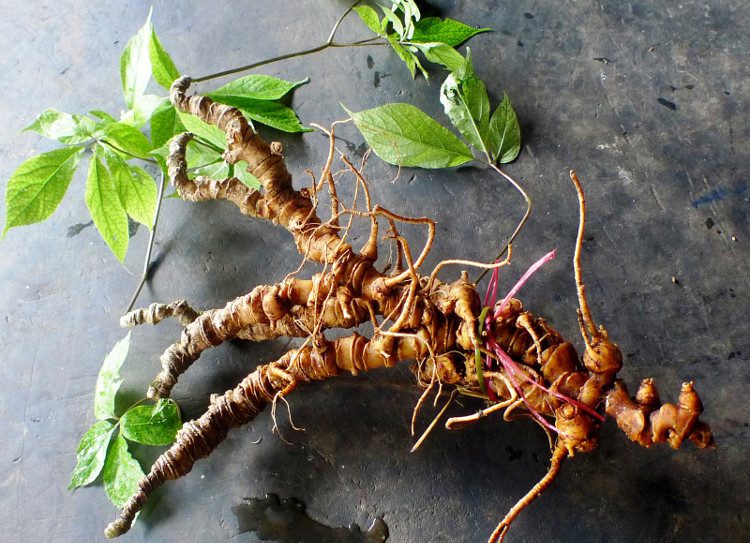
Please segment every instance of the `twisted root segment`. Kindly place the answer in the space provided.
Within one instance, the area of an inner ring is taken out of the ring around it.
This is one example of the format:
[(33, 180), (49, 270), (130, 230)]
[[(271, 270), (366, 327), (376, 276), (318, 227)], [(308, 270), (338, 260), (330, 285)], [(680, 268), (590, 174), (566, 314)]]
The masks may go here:
[(190, 307), (185, 300), (180, 300), (167, 304), (162, 304), (154, 303), (147, 307), (132, 311), (123, 316), (120, 320), (120, 326), (127, 328), (134, 327), (145, 323), (155, 325), (159, 323), (166, 318), (174, 318), (178, 320), (183, 327), (187, 326), (198, 318), (199, 312)]
[(619, 380), (606, 396), (606, 412), (616, 420), (617, 424), (631, 440), (645, 447), (649, 447), (655, 443), (666, 442), (674, 449), (679, 448), (683, 441), (689, 438), (698, 448), (715, 447), (713, 436), (705, 423), (699, 421), (699, 416), (703, 410), (703, 405), (691, 381), (683, 383), (677, 404), (668, 404), (660, 405), (658, 390), (651, 379), (645, 379), (641, 383), (635, 398), (631, 398), (624, 383)]
[[(464, 271), (459, 280), (442, 284), (436, 273), (450, 263), (497, 269), (510, 261), (487, 265), (460, 260), (443, 261), (426, 277), (419, 270), (431, 248), (436, 226), (430, 219), (402, 217), (371, 203), (369, 188), (360, 170), (342, 156), (347, 171), (354, 174), (355, 196), (349, 208), (339, 199), (331, 166), (335, 152), (333, 126), (330, 132), (329, 156), (318, 184), (314, 179), (310, 189), (294, 190), (280, 143), (265, 144), (238, 110), (201, 96), (186, 96), (190, 78), (181, 78), (172, 86), (171, 97), (174, 106), (224, 130), (227, 138), (226, 161), (233, 163), (244, 160), (264, 189), (252, 190), (234, 178), (219, 180), (188, 176), (184, 152), (191, 134), (175, 137), (168, 162), (170, 180), (184, 199), (196, 202), (215, 199), (232, 201), (244, 215), (270, 220), (289, 230), (303, 259), (319, 263), (324, 269), (306, 280), (295, 277), (300, 268), (275, 285), (262, 285), (222, 307), (198, 314), (183, 301), (149, 306), (125, 315), (120, 324), (128, 327), (175, 317), (184, 327), (180, 339), (161, 355), (162, 368), (148, 392), (152, 398), (168, 396), (179, 378), (206, 350), (234, 338), (260, 341), (282, 337), (305, 338), (304, 344), (271, 363), (258, 366), (237, 387), (211, 399), (209, 409), (198, 419), (185, 423), (172, 447), (158, 459), (105, 535), (113, 538), (126, 532), (152, 492), (168, 481), (187, 475), (197, 460), (207, 457), (226, 437), (229, 431), (253, 420), (266, 406), (291, 393), (297, 386), (348, 372), (354, 374), (412, 359), (418, 383), (427, 388), (414, 413), (436, 383), (489, 401), (489, 408), (447, 421), (447, 428), (459, 428), (502, 410), (505, 419), (530, 415), (548, 432), (553, 453), (550, 470), (507, 514), (489, 540), (501, 542), (513, 520), (553, 481), (566, 457), (593, 449), (597, 443), (602, 404), (630, 439), (646, 447), (664, 441), (676, 448), (687, 438), (700, 447), (713, 445), (709, 427), (698, 419), (703, 407), (691, 383), (685, 384), (677, 404), (661, 404), (653, 382), (644, 380), (634, 400), (616, 376), (623, 364), (619, 347), (609, 339), (605, 327), (595, 325), (586, 299), (580, 264), (586, 204), (576, 175), (570, 172), (579, 195), (580, 221), (574, 264), (579, 302), (579, 323), (586, 348), (582, 357), (544, 320), (527, 311), (511, 292), (498, 304), (491, 295), (492, 318), (478, 322), (482, 307), (477, 290)], [(389, 223), (388, 236), (396, 246), (396, 267), (390, 275), (377, 269), (379, 219)], [(427, 227), (427, 242), (416, 259), (398, 228), (403, 224)], [(370, 235), (359, 253), (345, 240), (355, 217), (370, 220)], [(355, 333), (332, 341), (324, 338), (325, 329), (350, 329), (369, 320), (375, 329), (370, 339)], [(327, 185), (333, 214), (325, 223), (317, 215), (318, 192)], [(360, 187), (364, 195), (365, 209), (356, 209)], [(435, 425), (444, 408), (418, 443)]]

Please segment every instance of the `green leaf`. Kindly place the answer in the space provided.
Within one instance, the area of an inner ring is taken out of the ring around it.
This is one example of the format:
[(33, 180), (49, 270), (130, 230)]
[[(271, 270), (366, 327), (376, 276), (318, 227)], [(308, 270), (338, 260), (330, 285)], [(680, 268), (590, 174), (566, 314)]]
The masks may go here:
[(167, 98), (160, 96), (149, 94), (145, 94), (136, 97), (135, 102), (132, 109), (122, 114), (120, 122), (127, 124), (136, 128), (140, 128), (148, 122), (155, 110), (167, 101)]
[(170, 399), (160, 399), (155, 405), (142, 405), (134, 407), (124, 414), (120, 422), (123, 435), (129, 440), (148, 445), (168, 445), (173, 442), (178, 431), (182, 425), (179, 409), (176, 403)]
[(37, 223), (49, 217), (59, 205), (71, 181), (84, 150), (82, 147), (68, 147), (55, 150), (32, 157), (21, 164), (12, 174), (6, 190), (6, 222), (3, 235), (12, 227)]
[(68, 488), (69, 490), (89, 484), (95, 480), (104, 466), (107, 453), (107, 447), (111, 439), (115, 424), (109, 421), (99, 421), (89, 428), (80, 441), (77, 448), (77, 463), (73, 471)]
[(150, 10), (145, 24), (129, 41), (121, 56), (120, 63), (120, 70), (123, 92), (127, 106), (132, 109), (134, 105), (136, 97), (143, 94), (151, 77), (152, 67), (149, 52), (149, 47), (151, 28), (151, 16), (152, 10)]
[(225, 133), (217, 127), (206, 123), (196, 116), (179, 111), (178, 112), (179, 119), (187, 131), (204, 140), (216, 146), (221, 149), (225, 149), (227, 144)]
[(468, 147), (449, 131), (426, 114), (412, 105), (401, 103), (393, 103), (357, 113), (347, 111), (364, 137), (367, 143), (381, 159), (389, 163), (404, 166), (415, 166), (425, 168), (440, 168), (457, 166), (473, 160), (473, 156)]
[[(398, 36), (401, 39), (405, 38), (405, 31), (403, 23), (396, 13), (392, 10), (380, 5), (379, 6), (384, 14), (385, 18), (391, 25), (394, 31)], [(394, 5), (393, 9), (396, 9), (396, 6)]]
[(96, 145), (89, 167), (86, 184), (85, 201), (94, 222), (102, 237), (118, 259), (123, 263), (129, 242), (127, 214), (121, 203), (113, 175), (107, 169), (104, 163), (101, 148)]
[[(209, 144), (207, 145), (194, 140), (188, 142), (186, 155), (188, 170), (212, 165), (223, 161), (222, 154)], [(151, 152), (152, 156), (156, 157), (165, 163), (169, 155), (170, 149), (171, 139), (161, 147)]]
[(131, 496), (139, 490), (138, 484), (144, 474), (140, 464), (133, 458), (128, 450), (128, 443), (119, 432), (106, 456), (106, 461), (103, 471), (103, 481), (105, 490), (112, 503), (118, 508), (122, 508)]
[(415, 25), (415, 29), (410, 41), (426, 43), (429, 42), (436, 42), (443, 43), (450, 46), (455, 47), (477, 34), (484, 32), (491, 31), (491, 28), (480, 28), (478, 29), (452, 19), (442, 19), (435, 17), (428, 17), (418, 21)]
[(518, 156), (521, 146), (521, 139), (520, 128), (516, 114), (511, 105), (507, 95), (504, 94), (502, 101), (493, 114), (490, 121), (489, 136), (489, 143), (492, 157), (501, 163), (505, 163), (512, 162)]
[(224, 160), (222, 154), (212, 147), (194, 140), (188, 143), (186, 153), (186, 157), (188, 169), (194, 169), (209, 166)]
[(173, 82), (181, 76), (175, 65), (171, 57), (164, 48), (158, 38), (152, 26), (151, 26), (148, 46), (149, 50), (149, 56), (152, 68), (154, 80), (163, 87), (169, 90)]
[(369, 6), (364, 5), (362, 6), (357, 6), (353, 8), (356, 13), (369, 29), (376, 34), (380, 35), (381, 22), (377, 13), (374, 9)]
[(425, 56), (429, 61), (443, 66), (452, 71), (460, 70), (466, 61), (462, 55), (452, 47), (448, 45), (440, 43), (427, 43), (425, 44), (417, 44), (416, 46)]
[(310, 79), (294, 82), (290, 82), (277, 78), (265, 75), (258, 75), (255, 74), (237, 79), (223, 86), (208, 94), (208, 96), (216, 101), (223, 102), (223, 98), (249, 98), (257, 100), (276, 100), (281, 98), (294, 89), (308, 82)]
[(285, 132), (295, 133), (312, 131), (302, 125), (293, 110), (277, 102), (262, 100), (258, 100), (236, 96), (223, 96), (216, 99), (219, 102), (236, 107), (245, 115), (251, 119), (260, 123)]
[(181, 121), (174, 106), (170, 102), (165, 102), (154, 111), (150, 120), (152, 144), (156, 148), (161, 147), (175, 135), (182, 133), (187, 131)]
[(314, 131), (310, 128), (303, 126), (293, 110), (283, 105), (276, 102), (264, 101), (257, 101), (243, 100), (246, 104), (239, 108), (244, 115), (257, 122), (287, 133), (301, 133)]
[(66, 144), (80, 144), (92, 139), (94, 131), (96, 130), (96, 123), (91, 119), (82, 115), (73, 115), (53, 109), (48, 109), (37, 117), (35, 121), (30, 125), (22, 130), (25, 131), (35, 131), (50, 139), (54, 139)]
[(197, 167), (192, 173), (191, 177), (200, 176), (205, 176), (212, 179), (221, 180), (232, 177), (232, 166), (222, 160), (203, 166)]
[(119, 371), (128, 354), (130, 338), (130, 331), (124, 338), (116, 343), (112, 350), (108, 353), (99, 372), (96, 384), (94, 399), (94, 415), (99, 420), (103, 420), (117, 418), (114, 411), (115, 403), (115, 396), (121, 385), (122, 381), (120, 377)]
[(126, 162), (117, 154), (108, 151), (106, 156), (108, 168), (113, 176), (121, 203), (128, 215), (134, 220), (146, 226), (151, 229), (154, 214), (158, 195), (154, 179), (142, 169)]
[(460, 80), (454, 71), (446, 79), (441, 87), (440, 100), (444, 107), (445, 112), (453, 124), (472, 146), (481, 151), (489, 154), (488, 136), (490, 115), (489, 99), (484, 83), (472, 73)]
[(129, 157), (145, 158), (149, 158), (151, 146), (146, 137), (141, 131), (131, 125), (121, 122), (109, 123), (104, 128), (104, 142), (110, 145), (116, 151), (123, 153)]
[(101, 120), (106, 124), (113, 122), (116, 122), (116, 119), (107, 113), (101, 110), (95, 110), (89, 110), (89, 114)]
[(256, 176), (247, 171), (248, 165), (247, 161), (238, 161), (234, 166), (234, 174), (242, 183), (251, 188), (258, 190), (261, 188), (261, 184)]
[(400, 58), (404, 61), (408, 68), (413, 79), (415, 76), (417, 63), (416, 56), (399, 43), (397, 37), (393, 35), (389, 35), (388, 40), (391, 46)]

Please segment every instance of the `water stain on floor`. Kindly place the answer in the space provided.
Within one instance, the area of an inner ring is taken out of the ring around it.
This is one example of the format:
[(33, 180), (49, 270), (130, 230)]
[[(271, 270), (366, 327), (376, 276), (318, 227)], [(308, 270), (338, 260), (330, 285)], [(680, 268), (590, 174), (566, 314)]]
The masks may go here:
[(268, 494), (263, 498), (245, 498), (242, 503), (232, 508), (239, 524), (239, 533), (254, 532), (260, 540), (281, 543), (381, 543), (386, 541), (389, 535), (387, 526), (381, 518), (376, 518), (370, 528), (365, 532), (355, 523), (348, 526), (330, 527), (307, 516), (305, 504), (295, 498), (281, 499), (276, 494)]

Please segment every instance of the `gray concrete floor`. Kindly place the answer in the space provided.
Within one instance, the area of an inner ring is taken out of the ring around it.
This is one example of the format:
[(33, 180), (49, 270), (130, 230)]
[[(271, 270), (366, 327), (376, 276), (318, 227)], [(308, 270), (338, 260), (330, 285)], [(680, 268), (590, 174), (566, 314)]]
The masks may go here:
[[(750, 5), (740, 0), (706, 2), (507, 2), (447, 0), (429, 3), (435, 12), (496, 30), (472, 41), (475, 63), (495, 100), (507, 91), (522, 121), (525, 145), (520, 159), (507, 170), (521, 180), (534, 199), (536, 211), (518, 243), (510, 278), (554, 246), (560, 256), (523, 291), (524, 302), (577, 342), (571, 258), (577, 218), (574, 193), (565, 175), (574, 166), (586, 184), (591, 212), (584, 267), (594, 312), (627, 354), (622, 376), (633, 386), (641, 377), (654, 376), (664, 396), (673, 400), (682, 380), (695, 379), (720, 447), (715, 451), (640, 449), (607, 423), (598, 450), (570, 461), (553, 487), (516, 522), (509, 541), (750, 541), (748, 474), (749, 245), (750, 77)], [(303, 500), (314, 517), (328, 524), (368, 523), (375, 514), (384, 516), (395, 542), (482, 541), (505, 511), (543, 474), (548, 454), (545, 435), (531, 423), (493, 420), (460, 432), (436, 431), (418, 453), (409, 455), (408, 421), (418, 393), (406, 368), (333, 381), (292, 395), (294, 421), (308, 430), (297, 434), (282, 420), (289, 446), (271, 434), (268, 414), (236, 433), (187, 477), (160, 491), (125, 541), (213, 541), (235, 537), (237, 526), (230, 509), (244, 497), (273, 492)], [(79, 174), (59, 210), (44, 224), (10, 231), (0, 246), (0, 345), (0, 516), (4, 541), (96, 541), (115, 512), (100, 486), (66, 492), (78, 438), (92, 422), (92, 391), (103, 356), (123, 334), (116, 323), (137, 279), (117, 263), (92, 227), (71, 235), (69, 227), (89, 222)], [(146, 16), (150, 2), (3, 1), (0, 41), (0, 179), (6, 180), (22, 160), (55, 145), (21, 129), (48, 107), (79, 113), (95, 107), (117, 114), (122, 106), (118, 66), (119, 53)], [(278, 280), (298, 263), (288, 234), (272, 226), (244, 219), (227, 205), (190, 205), (168, 200), (155, 249), (160, 266), (139, 300), (144, 304), (184, 297), (200, 308), (215, 307), (259, 284)], [(182, 72), (196, 76), (322, 42), (344, 1), (246, 1), (236, 2), (154, 2), (155, 27)], [(444, 171), (405, 170), (393, 184), (394, 170), (373, 159), (369, 171), (376, 200), (399, 213), (434, 216), (440, 223), (431, 265), (446, 256), (487, 259), (524, 210), (515, 193), (487, 172), (472, 168)], [(294, 105), (304, 122), (328, 123), (343, 116), (339, 101), (356, 110), (398, 100), (418, 104), (445, 123), (437, 98), (440, 79), (411, 81), (397, 57), (383, 48), (334, 51), (269, 67), (266, 73), (313, 82), (295, 92)], [(276, 358), (285, 344), (227, 344), (206, 355), (174, 390), (187, 417), (201, 414), (211, 393), (227, 390), (258, 363)], [(174, 324), (134, 331), (124, 390), (131, 398), (141, 395), (157, 367), (158, 355), (179, 333)], [(300, 137), (266, 133), (283, 141), (293, 173), (321, 166), (327, 141), (317, 133)], [(138, 271), (147, 236), (143, 227), (132, 238), (126, 267)], [(154, 458), (154, 450), (135, 451), (145, 467)], [(341, 134), (358, 147), (363, 139), (351, 128)], [(353, 35), (362, 30), (354, 20), (343, 30)]]

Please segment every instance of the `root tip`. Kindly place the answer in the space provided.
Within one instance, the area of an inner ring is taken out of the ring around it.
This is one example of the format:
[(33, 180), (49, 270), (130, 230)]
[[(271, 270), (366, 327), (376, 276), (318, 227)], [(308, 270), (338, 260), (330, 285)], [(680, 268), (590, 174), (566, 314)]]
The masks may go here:
[(104, 532), (104, 536), (108, 539), (113, 539), (122, 535), (129, 530), (129, 526), (122, 520), (124, 519), (119, 518), (108, 525)]

